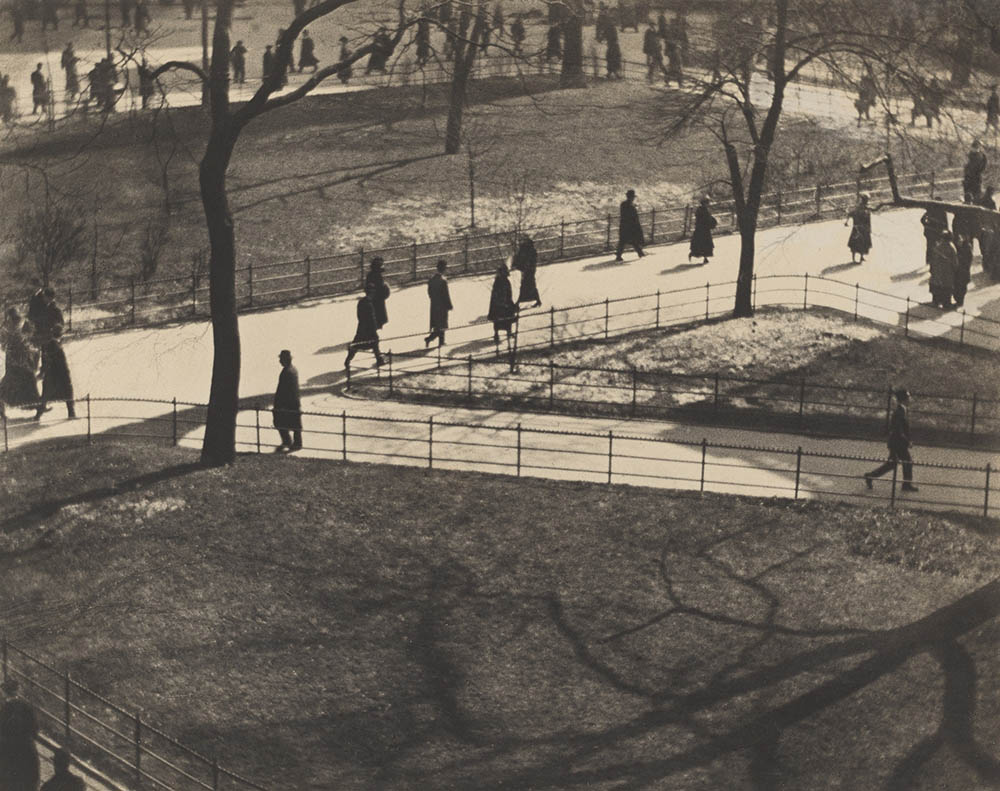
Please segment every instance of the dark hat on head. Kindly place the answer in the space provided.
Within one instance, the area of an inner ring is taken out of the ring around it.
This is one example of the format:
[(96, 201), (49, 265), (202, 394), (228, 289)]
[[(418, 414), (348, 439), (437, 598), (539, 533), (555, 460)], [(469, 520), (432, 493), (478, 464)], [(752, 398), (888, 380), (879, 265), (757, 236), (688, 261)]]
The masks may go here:
[(447, 265), (447, 261), (444, 259), (439, 259), (436, 263), (436, 269), (439, 271), (443, 271)]
[(626, 197), (635, 197), (636, 194), (634, 189), (628, 189), (626, 193)]
[(53, 753), (52, 760), (54, 768), (57, 772), (61, 771), (65, 771), (69, 769), (71, 761), (70, 753), (66, 749), (59, 747)]
[(286, 349), (282, 349), (279, 354), (279, 357), (291, 357), (291, 354), (290, 350)]
[(909, 391), (905, 388), (897, 388), (894, 392), (895, 397), (900, 401), (908, 401), (910, 397)]
[(342, 35), (339, 39), (340, 42), (346, 42), (349, 40), (347, 36)]
[(370, 265), (371, 269), (376, 270), (382, 270), (384, 267), (384, 262), (383, 258), (379, 256), (376, 256), (372, 258)]

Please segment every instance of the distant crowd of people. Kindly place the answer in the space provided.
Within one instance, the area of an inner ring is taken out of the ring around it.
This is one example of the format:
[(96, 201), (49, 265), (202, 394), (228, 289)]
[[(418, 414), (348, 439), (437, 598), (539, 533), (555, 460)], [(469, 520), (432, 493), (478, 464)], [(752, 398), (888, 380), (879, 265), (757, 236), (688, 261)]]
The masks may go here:
[[(53, 401), (65, 401), (68, 419), (76, 418), (72, 382), (68, 365), (61, 341), (64, 330), (63, 313), (56, 303), (54, 289), (40, 286), (29, 300), (25, 318), (14, 306), (8, 309), (0, 326), (0, 339), (5, 355), (5, 372), (0, 384), (0, 416), (6, 417), (6, 407), (30, 408), (35, 410), (34, 419), (39, 420)], [(41, 393), (37, 385), (41, 379)]]

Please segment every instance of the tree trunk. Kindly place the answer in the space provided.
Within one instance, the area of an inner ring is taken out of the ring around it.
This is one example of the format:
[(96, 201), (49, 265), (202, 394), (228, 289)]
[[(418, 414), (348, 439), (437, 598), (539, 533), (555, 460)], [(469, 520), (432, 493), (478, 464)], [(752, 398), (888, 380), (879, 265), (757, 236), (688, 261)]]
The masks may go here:
[(752, 287), (755, 261), (755, 238), (757, 219), (757, 212), (748, 207), (744, 212), (744, 216), (739, 219), (741, 242), (739, 268), (736, 290), (734, 313), (734, 317), (749, 317), (753, 315)]
[(200, 189), (209, 236), (211, 253), (209, 270), (211, 314), (214, 346), (214, 356), (209, 404), (201, 458), (202, 464), (214, 466), (231, 463), (235, 458), (235, 439), (241, 359), (235, 282), (236, 256), (234, 227), (226, 193), (226, 172), (236, 137), (227, 130), (214, 128), (200, 168)]
[(445, 154), (456, 154), (460, 151), (462, 123), (466, 100), (467, 85), (478, 49), (483, 36), (485, 15), (481, 13), (476, 15), (471, 34), (466, 41), (465, 36), (472, 16), (467, 10), (463, 10), (455, 43), (454, 68), (449, 101), (449, 110), (445, 138)]
[(584, 9), (581, 0), (574, 0), (571, 4), (562, 24), (564, 38), (563, 47), (562, 69), (560, 79), (560, 86), (564, 88), (578, 88), (587, 87), (583, 67), (583, 29)]

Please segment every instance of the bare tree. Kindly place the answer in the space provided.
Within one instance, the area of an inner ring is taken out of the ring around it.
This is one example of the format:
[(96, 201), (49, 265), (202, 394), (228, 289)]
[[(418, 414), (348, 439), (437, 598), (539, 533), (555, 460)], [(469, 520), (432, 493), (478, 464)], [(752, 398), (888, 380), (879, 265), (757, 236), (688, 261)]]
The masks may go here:
[(74, 204), (56, 201), (47, 191), (42, 206), (26, 208), (20, 215), (15, 240), (16, 256), (20, 267), (37, 275), (45, 286), (49, 285), (53, 276), (72, 262), (86, 258), (89, 238), (87, 219), (82, 209)]
[(452, 63), (453, 71), (445, 138), (445, 154), (457, 154), (461, 146), (463, 117), (467, 98), (467, 90), (476, 55), (486, 34), (486, 14), (481, 6), (479, 13), (474, 13), (471, 5), (462, 2), (457, 32), (446, 31), (446, 35), (452, 38), (453, 59)]
[[(352, 4), (358, 0), (321, 0), (297, 15), (276, 41), (276, 69), (268, 75), (252, 98), (236, 109), (231, 108), (229, 86), (230, 32), (236, 0), (217, 0), (208, 67), (185, 61), (170, 61), (157, 68), (151, 77), (155, 80), (170, 70), (182, 70), (197, 75), (207, 91), (210, 122), (207, 144), (199, 166), (200, 195), (210, 242), (209, 284), (214, 353), (211, 387), (201, 459), (205, 465), (222, 465), (235, 460), (235, 437), (241, 361), (235, 278), (237, 253), (234, 225), (227, 194), (226, 177), (234, 148), (242, 131), (251, 121), (265, 113), (294, 103), (311, 93), (320, 83), (386, 44), (373, 38), (345, 59), (319, 70), (298, 87), (280, 95), (282, 76), (291, 63), (294, 42), (309, 24)], [(405, 17), (404, 1), (400, 0), (395, 33), (389, 38), (390, 50), (396, 48), (410, 23)]]

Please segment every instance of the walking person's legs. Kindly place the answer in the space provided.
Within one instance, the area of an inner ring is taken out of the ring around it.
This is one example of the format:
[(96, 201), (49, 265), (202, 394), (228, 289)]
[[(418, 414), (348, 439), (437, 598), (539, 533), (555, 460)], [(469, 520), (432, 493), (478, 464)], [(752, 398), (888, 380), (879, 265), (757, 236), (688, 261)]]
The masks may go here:
[(901, 488), (905, 491), (918, 491), (918, 487), (913, 484), (913, 464), (912, 457), (908, 449), (899, 449), (898, 456), (902, 462), (904, 483)]

